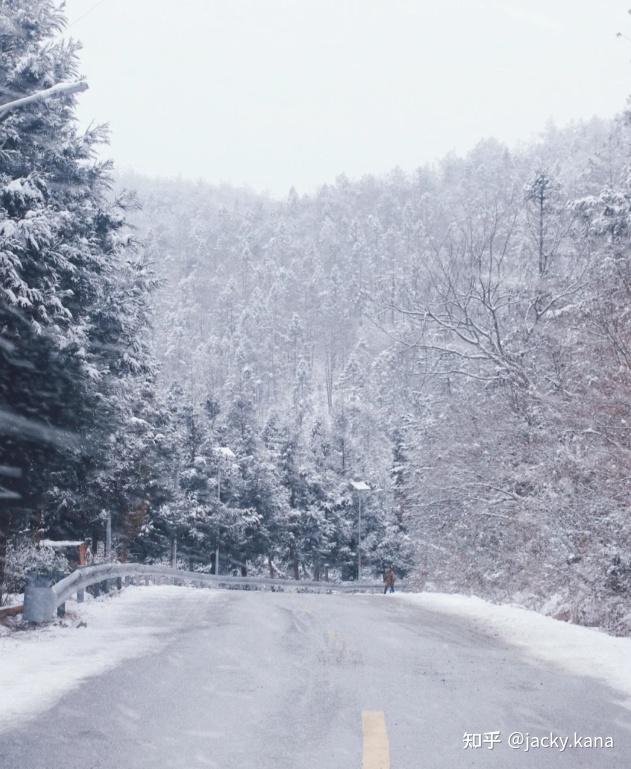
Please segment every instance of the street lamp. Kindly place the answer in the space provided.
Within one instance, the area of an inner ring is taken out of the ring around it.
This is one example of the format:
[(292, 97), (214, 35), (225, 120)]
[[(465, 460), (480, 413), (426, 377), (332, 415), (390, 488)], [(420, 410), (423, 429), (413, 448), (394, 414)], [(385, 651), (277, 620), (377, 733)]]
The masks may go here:
[[(236, 457), (233, 451), (229, 447), (222, 446), (214, 448), (214, 450), (219, 460), (218, 464), (217, 487), (217, 497), (218, 503), (221, 503), (221, 475), (222, 463), (234, 460)], [(215, 575), (219, 575), (219, 555), (220, 551), (219, 546), (219, 528), (217, 532), (215, 559)]]
[(350, 484), (351, 488), (357, 493), (358, 501), (358, 533), (357, 556), (357, 576), (358, 582), (361, 581), (361, 569), (362, 565), (361, 556), (361, 536), (362, 514), (362, 495), (370, 491), (370, 486), (363, 481), (351, 481)]
[(4, 119), (8, 112), (15, 109), (32, 103), (38, 101), (46, 100), (54, 96), (62, 94), (68, 95), (87, 90), (89, 86), (85, 80), (81, 80), (74, 82), (61, 82), (53, 86), (48, 88), (0, 105), (0, 120)]

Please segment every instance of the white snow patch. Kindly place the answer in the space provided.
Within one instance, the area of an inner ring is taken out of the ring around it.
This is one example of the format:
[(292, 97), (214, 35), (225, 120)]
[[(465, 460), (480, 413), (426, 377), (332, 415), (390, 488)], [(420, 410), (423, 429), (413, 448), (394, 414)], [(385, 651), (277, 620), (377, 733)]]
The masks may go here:
[(85, 544), (85, 540), (58, 540), (43, 539), (38, 543), (42, 547), (62, 548), (78, 546)]
[[(121, 594), (80, 604), (68, 601), (66, 623), (47, 626), (32, 631), (14, 632), (7, 636), (0, 636), (0, 732), (21, 725), (25, 717), (36, 715), (52, 706), (63, 696), (86, 680), (113, 668), (125, 660), (146, 655), (163, 647), (172, 635), (199, 616), (200, 604), (218, 595), (208, 590), (171, 586), (127, 587)], [(86, 627), (77, 627), (80, 622), (88, 623)]]
[[(409, 601), (426, 609), (465, 617), (488, 629), (495, 631), (503, 640), (522, 649), (532, 658), (550, 663), (576, 675), (595, 678), (631, 698), (631, 642), (631, 638), (614, 637), (600, 630), (567, 623), (529, 610), (510, 605), (496, 605), (476, 597), (457, 594), (422, 593), (418, 594), (398, 594), (400, 600)], [(631, 699), (624, 704), (631, 707)]]

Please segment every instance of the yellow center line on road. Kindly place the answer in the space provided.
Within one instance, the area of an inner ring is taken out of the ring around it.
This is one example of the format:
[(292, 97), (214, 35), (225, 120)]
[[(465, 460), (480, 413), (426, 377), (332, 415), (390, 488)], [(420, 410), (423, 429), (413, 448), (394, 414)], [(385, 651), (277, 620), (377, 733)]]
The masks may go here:
[(362, 769), (390, 769), (389, 747), (389, 743), (385, 721), (385, 717), (383, 711), (363, 711), (362, 715), (363, 735), (363, 752)]

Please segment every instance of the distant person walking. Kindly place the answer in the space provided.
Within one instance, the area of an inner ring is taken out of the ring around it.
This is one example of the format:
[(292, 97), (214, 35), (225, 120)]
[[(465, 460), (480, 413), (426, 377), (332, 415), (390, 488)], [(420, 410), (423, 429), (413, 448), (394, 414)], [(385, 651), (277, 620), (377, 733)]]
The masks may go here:
[(383, 579), (384, 583), (384, 595), (389, 591), (394, 594), (394, 586), (396, 578), (392, 567), (387, 567), (384, 571)]

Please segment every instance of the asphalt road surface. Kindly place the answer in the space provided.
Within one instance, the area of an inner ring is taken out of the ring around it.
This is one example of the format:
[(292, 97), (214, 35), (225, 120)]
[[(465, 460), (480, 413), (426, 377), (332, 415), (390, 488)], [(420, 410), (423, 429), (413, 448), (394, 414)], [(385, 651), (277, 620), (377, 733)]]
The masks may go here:
[[(4, 769), (323, 769), (513, 769), (631, 769), (631, 711), (622, 706), (620, 696), (603, 685), (531, 661), (463, 619), (430, 612), (391, 596), (321, 595), (228, 591), (218, 596), (200, 590), (200, 609), (193, 621), (173, 633), (163, 651), (128, 661), (86, 682), (21, 729), (0, 735), (0, 766)], [(613, 738), (614, 749), (585, 747), (512, 749), (505, 742), (514, 731), (540, 738), (548, 735)], [(494, 746), (464, 747), (464, 734), (499, 732), (502, 742)]]

